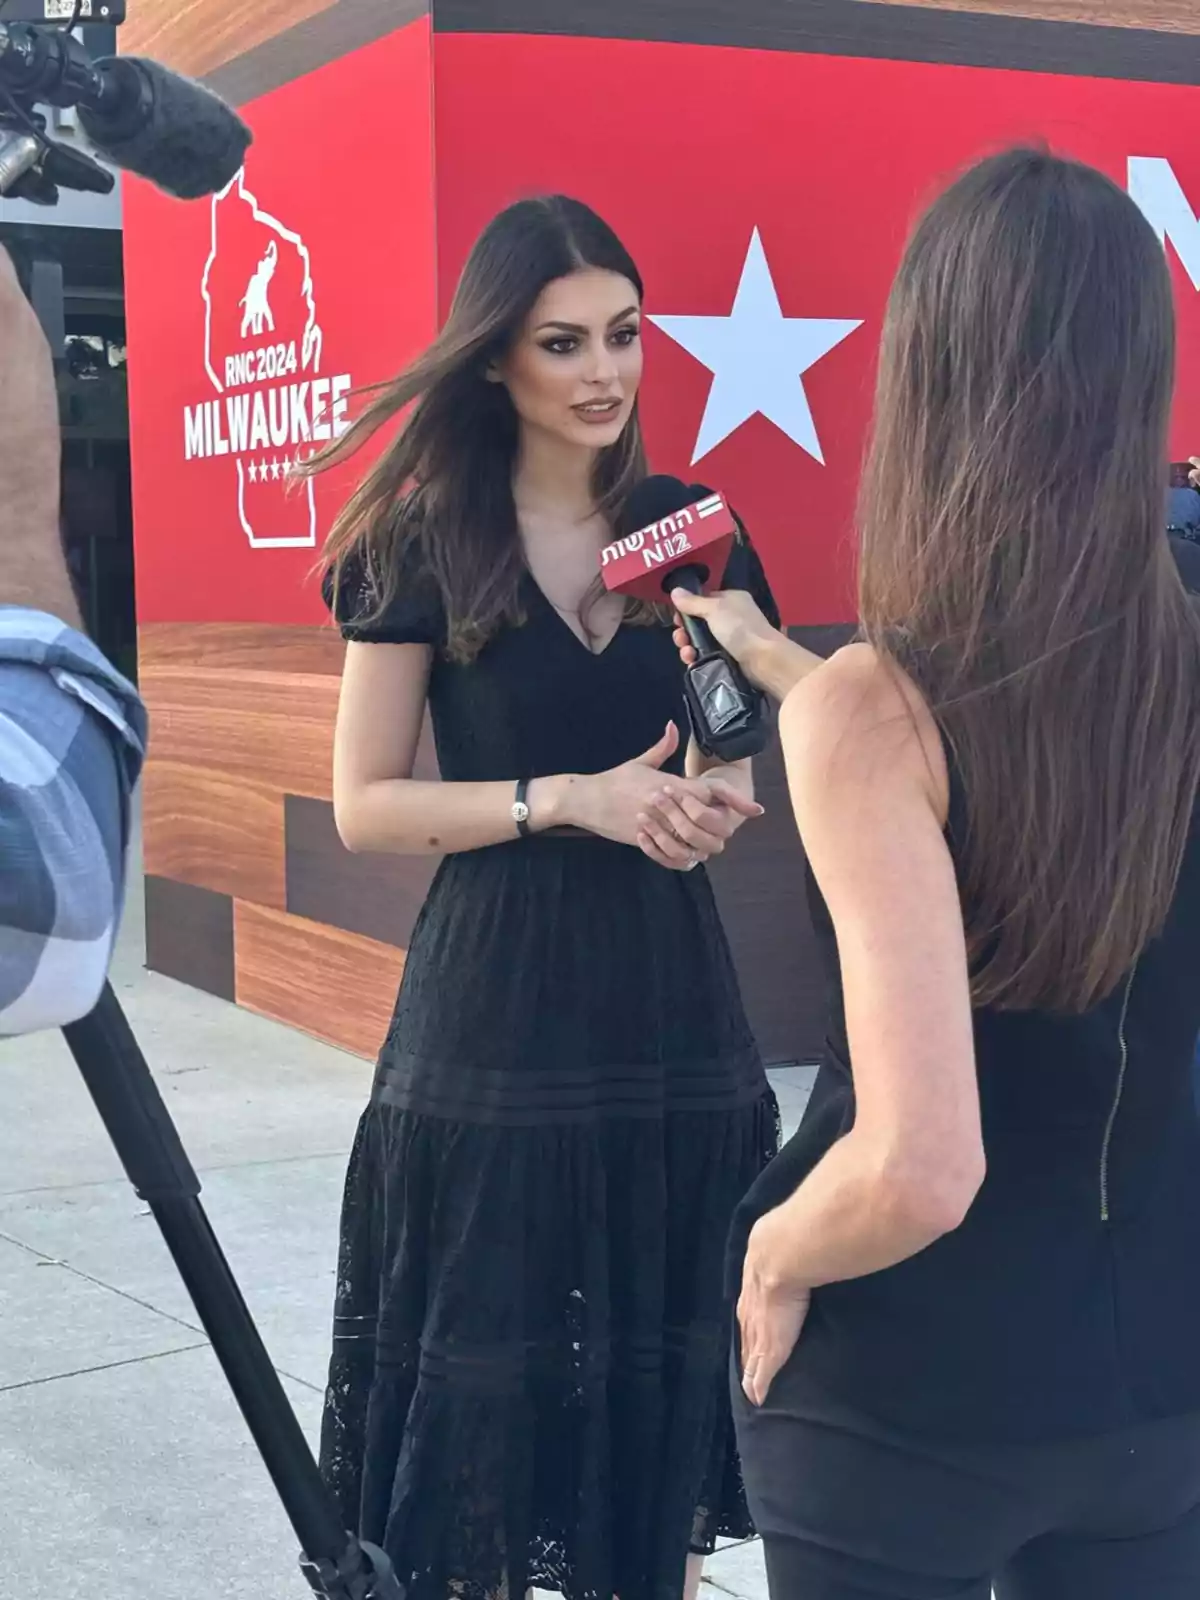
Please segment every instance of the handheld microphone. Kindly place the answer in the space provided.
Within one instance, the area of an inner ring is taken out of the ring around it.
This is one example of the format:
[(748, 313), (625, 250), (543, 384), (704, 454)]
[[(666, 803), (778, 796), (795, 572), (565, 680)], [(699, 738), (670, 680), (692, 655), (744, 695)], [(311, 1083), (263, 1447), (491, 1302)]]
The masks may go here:
[[(646, 478), (631, 491), (621, 524), (634, 530), (602, 551), (602, 576), (607, 590), (660, 604), (674, 587), (699, 595), (719, 588), (738, 532), (738, 523), (722, 496), (700, 485), (686, 486), (680, 479), (662, 475)], [(705, 621), (685, 616), (684, 625), (698, 660), (685, 669), (684, 688), (692, 734), (701, 750), (712, 759), (731, 762), (760, 754), (767, 744), (766, 698), (747, 680), (736, 663), (720, 648)]]
[[(193, 199), (222, 190), (241, 168), (253, 136), (243, 120), (212, 91), (149, 60), (132, 57), (92, 59), (83, 44), (66, 30), (0, 22), (0, 86), (22, 105), (78, 106), (80, 121), (89, 139), (110, 163), (142, 177), (178, 199)], [(0, 192), (19, 192), (18, 182), (34, 179), (39, 163), (47, 167), (51, 191), (55, 185), (106, 192), (112, 187), (111, 175), (80, 151), (69, 151), (47, 139), (27, 115), (10, 133), (13, 154), (0, 176)], [(31, 190), (29, 198), (52, 202), (56, 194)]]

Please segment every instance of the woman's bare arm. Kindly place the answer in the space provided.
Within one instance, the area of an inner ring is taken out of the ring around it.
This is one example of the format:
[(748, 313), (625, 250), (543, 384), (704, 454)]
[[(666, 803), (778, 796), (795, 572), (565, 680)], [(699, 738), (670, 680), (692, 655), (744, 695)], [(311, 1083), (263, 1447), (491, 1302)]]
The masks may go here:
[[(448, 784), (411, 778), (425, 710), (433, 652), (426, 645), (349, 643), (346, 652), (335, 734), (333, 783), (335, 819), (342, 841), (351, 851), (432, 854), (468, 851), (511, 840), (518, 832), (510, 814), (517, 781)], [(549, 778), (530, 785), (530, 828), (540, 830), (557, 825), (568, 778)]]
[(954, 869), (944, 836), (948, 779), (935, 723), (913, 687), (889, 672), (866, 645), (842, 651), (797, 688), (782, 710), (781, 731), (797, 824), (836, 930), (856, 1099), (855, 1123), (783, 1206), (763, 1220), (749, 1257), (760, 1251), (764, 1280), (806, 1289), (882, 1270), (916, 1253), (961, 1223), (984, 1177), (984, 1167), (965, 938)]

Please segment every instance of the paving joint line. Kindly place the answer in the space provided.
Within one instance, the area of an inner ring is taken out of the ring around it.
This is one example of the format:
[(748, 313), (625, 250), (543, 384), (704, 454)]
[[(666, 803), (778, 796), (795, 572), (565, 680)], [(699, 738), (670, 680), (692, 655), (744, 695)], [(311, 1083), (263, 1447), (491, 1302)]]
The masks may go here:
[[(189, 1349), (212, 1347), (203, 1328), (113, 1284), (108, 1283), (61, 1258), (51, 1256), (0, 1228), (0, 1240), (9, 1243), (37, 1259), (41, 1264), (57, 1267), (88, 1283), (201, 1337), (202, 1343), (185, 1347)], [(322, 1393), (324, 1386), (301, 1377), (284, 1368), (278, 1367), (272, 1360), (272, 1366), (278, 1375), (313, 1393)], [(87, 1370), (106, 1370), (102, 1366)], [(0, 1393), (6, 1386), (0, 1385)]]
[(164, 1359), (202, 1349), (208, 1348), (207, 1343), (199, 1343), (168, 1351), (149, 1352), (142, 1355), (80, 1368), (68, 1371), (6, 1384), (0, 1384), (0, 1396), (69, 1379), (105, 1372)]
[[(296, 1155), (228, 1162), (195, 1168), (201, 1179), (218, 1174), (338, 1158), (348, 1160), (347, 1150), (339, 1147), (335, 1150)], [(114, 1187), (120, 1185), (135, 1194), (125, 1175), (115, 1175), (110, 1178), (100, 1178), (83, 1182), (37, 1185), (22, 1189), (0, 1189), (0, 1202), (44, 1194), (56, 1194)]]
[(37, 1259), (41, 1264), (57, 1267), (88, 1283), (120, 1298), (193, 1333), (204, 1335), (204, 1330), (189, 1321), (159, 1307), (120, 1287), (106, 1282), (63, 1258), (52, 1256), (0, 1228), (0, 1239), (11, 1244)]

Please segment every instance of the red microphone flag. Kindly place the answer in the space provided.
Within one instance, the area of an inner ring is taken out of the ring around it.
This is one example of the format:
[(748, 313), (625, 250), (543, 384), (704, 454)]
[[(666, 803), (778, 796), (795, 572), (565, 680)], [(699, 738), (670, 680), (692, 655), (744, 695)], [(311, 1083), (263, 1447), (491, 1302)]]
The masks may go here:
[(662, 601), (670, 586), (668, 576), (672, 570), (686, 566), (704, 570), (704, 592), (720, 587), (737, 532), (737, 524), (722, 495), (713, 493), (603, 548), (601, 573), (606, 589), (653, 603)]

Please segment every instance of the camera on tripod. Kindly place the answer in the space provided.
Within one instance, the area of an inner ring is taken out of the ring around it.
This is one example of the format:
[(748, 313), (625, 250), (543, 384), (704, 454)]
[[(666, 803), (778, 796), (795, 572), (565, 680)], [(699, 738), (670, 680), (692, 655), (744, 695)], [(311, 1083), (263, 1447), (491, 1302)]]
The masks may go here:
[(112, 28), (125, 20), (125, 0), (8, 0), (0, 5), (0, 195), (44, 206), (56, 205), (61, 188), (106, 195), (116, 184), (112, 172), (84, 150), (51, 138), (43, 107), (82, 107), (104, 112), (113, 102), (115, 90), (99, 70), (87, 43), (74, 30), (96, 24)]

